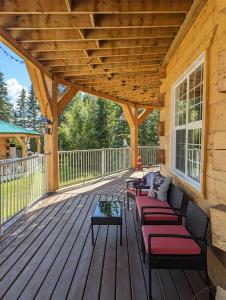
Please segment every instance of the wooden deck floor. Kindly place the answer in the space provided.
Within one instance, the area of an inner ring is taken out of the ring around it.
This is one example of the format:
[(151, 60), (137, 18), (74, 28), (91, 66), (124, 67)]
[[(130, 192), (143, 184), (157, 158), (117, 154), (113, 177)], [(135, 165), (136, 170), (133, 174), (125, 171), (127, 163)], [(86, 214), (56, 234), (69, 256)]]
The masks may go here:
[[(127, 172), (118, 176), (114, 176), (84, 188), (71, 190), (56, 194), (40, 202), (26, 218), (16, 225), (16, 229), (1, 240), (0, 261), (0, 299), (12, 300), (17, 299), (53, 299), (94, 300), (98, 299), (105, 300), (127, 300), (132, 299), (147, 300), (147, 285), (148, 279), (147, 266), (142, 263), (140, 248), (140, 236), (139, 225), (136, 220), (133, 207), (128, 211), (124, 209), (123, 220), (123, 246), (119, 246), (119, 229), (115, 226), (95, 226), (95, 248), (91, 244), (90, 217), (101, 194), (119, 194), (122, 198), (125, 193), (125, 179), (129, 177)], [(153, 272), (153, 295), (155, 300), (188, 300), (195, 299), (204, 300), (208, 299), (208, 293), (205, 292), (194, 298), (205, 286), (199, 273), (194, 271), (179, 271), (157, 270)]]

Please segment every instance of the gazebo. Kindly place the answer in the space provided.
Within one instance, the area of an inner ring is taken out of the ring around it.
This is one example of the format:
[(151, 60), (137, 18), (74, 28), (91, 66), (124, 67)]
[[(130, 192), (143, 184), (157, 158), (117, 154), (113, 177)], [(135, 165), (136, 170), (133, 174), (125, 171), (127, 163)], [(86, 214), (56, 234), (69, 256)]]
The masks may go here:
[(27, 156), (27, 145), (29, 141), (30, 138), (34, 138), (36, 143), (37, 151), (39, 154), (40, 152), (40, 133), (37, 132), (33, 130), (30, 130), (14, 124), (5, 122), (0, 120), (0, 159), (10, 158), (9, 157), (10, 138), (14, 138), (18, 141), (22, 148), (22, 156), (23, 158)]

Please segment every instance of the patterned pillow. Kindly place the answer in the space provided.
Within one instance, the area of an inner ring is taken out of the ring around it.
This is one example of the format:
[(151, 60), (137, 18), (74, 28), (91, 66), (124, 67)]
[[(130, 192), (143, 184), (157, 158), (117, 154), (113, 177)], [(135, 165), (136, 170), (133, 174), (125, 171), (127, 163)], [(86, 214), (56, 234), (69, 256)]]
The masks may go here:
[(158, 199), (162, 201), (166, 201), (167, 199), (167, 195), (169, 187), (171, 183), (172, 179), (171, 177), (166, 177), (159, 174), (155, 176), (153, 182), (153, 186), (151, 186), (148, 195), (149, 197)]
[(146, 185), (151, 187), (153, 184), (155, 176), (160, 175), (160, 172), (150, 172), (146, 174)]

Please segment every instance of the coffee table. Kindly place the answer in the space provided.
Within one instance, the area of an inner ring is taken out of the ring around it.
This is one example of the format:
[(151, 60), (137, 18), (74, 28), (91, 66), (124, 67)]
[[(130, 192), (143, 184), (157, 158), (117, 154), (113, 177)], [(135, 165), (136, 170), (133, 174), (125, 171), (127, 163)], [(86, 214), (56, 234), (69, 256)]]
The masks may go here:
[(119, 225), (120, 227), (120, 245), (122, 245), (122, 201), (116, 200), (99, 200), (96, 207), (94, 212), (91, 218), (91, 223), (92, 243), (93, 247), (94, 245), (94, 236), (93, 225)]

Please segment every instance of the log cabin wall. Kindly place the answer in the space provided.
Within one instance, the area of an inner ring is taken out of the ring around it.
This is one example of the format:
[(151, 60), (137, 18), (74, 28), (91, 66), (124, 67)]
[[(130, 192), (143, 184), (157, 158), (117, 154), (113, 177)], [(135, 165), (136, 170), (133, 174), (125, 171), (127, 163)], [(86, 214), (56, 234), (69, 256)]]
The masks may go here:
[[(226, 80), (226, 48), (226, 14), (222, 13), (221, 6), (223, 1), (209, 0), (205, 6), (183, 41), (168, 61), (166, 67), (166, 78), (163, 82), (161, 88), (161, 93), (165, 93), (165, 107), (161, 111), (160, 120), (165, 122), (165, 133), (164, 137), (160, 137), (161, 148), (165, 150), (165, 164), (161, 166), (161, 173), (173, 176), (174, 181), (183, 187), (192, 199), (197, 202), (209, 215), (209, 208), (217, 204), (226, 204), (226, 94), (226, 90), (219, 92), (219, 78)], [(204, 111), (207, 100), (205, 120), (206, 128), (204, 125), (203, 132), (204, 144), (203, 155), (206, 156), (204, 160), (203, 177), (203, 185), (201, 191), (195, 189), (185, 181), (177, 176), (172, 172), (171, 159), (171, 141), (172, 109), (172, 87), (175, 82), (186, 70), (204, 51), (205, 53), (205, 61), (204, 65), (206, 74), (205, 83), (206, 85), (204, 95)], [(211, 245), (211, 237), (209, 237), (209, 245), (208, 258), (210, 275), (213, 281), (216, 285), (220, 285), (226, 288), (226, 253), (216, 248)], [(226, 86), (226, 82), (220, 82), (220, 87)], [(226, 226), (226, 219), (225, 222), (222, 226)]]
[(3, 159), (4, 159), (8, 158), (9, 154), (9, 140), (6, 138), (0, 137), (0, 160)]

